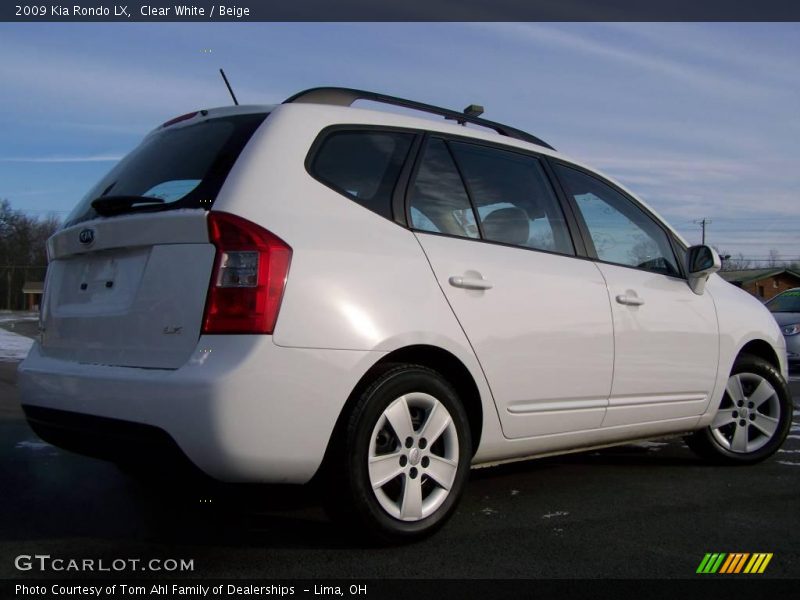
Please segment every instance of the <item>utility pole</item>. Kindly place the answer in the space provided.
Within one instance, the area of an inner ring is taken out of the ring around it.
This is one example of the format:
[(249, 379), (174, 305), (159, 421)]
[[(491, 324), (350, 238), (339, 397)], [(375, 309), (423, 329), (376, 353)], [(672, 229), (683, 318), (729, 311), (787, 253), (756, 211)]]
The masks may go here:
[(694, 223), (701, 225), (702, 233), (702, 244), (705, 245), (706, 233), (706, 225), (711, 224), (713, 221), (710, 220), (704, 217), (704, 218), (699, 220), (695, 220)]

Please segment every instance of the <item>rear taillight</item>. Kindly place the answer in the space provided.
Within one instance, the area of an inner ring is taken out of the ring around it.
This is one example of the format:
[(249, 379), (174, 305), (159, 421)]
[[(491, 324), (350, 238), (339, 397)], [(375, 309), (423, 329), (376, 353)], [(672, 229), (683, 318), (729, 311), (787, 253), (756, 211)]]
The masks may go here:
[(275, 326), (285, 286), (292, 254), (292, 250), (284, 241), (254, 223), (231, 214), (220, 212), (210, 212), (208, 216), (209, 238), (216, 247), (216, 257), (207, 298), (202, 333), (212, 334), (251, 333), (271, 334)]

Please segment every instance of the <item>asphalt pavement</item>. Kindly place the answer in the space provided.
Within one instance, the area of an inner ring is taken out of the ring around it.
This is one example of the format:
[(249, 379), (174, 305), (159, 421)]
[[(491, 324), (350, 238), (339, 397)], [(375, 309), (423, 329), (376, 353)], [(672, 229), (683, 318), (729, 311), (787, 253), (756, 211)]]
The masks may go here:
[[(171, 480), (141, 482), (113, 465), (61, 451), (38, 440), (22, 418), (15, 385), (16, 362), (0, 364), (0, 578), (30, 577), (14, 567), (15, 556), (41, 554), (67, 558), (158, 558), (193, 559), (194, 571), (185, 575), (202, 578), (680, 578), (693, 577), (700, 562), (708, 552), (768, 552), (774, 555), (763, 577), (797, 578), (800, 574), (800, 418), (796, 415), (791, 434), (779, 454), (754, 467), (714, 467), (701, 462), (676, 438), (472, 471), (467, 491), (453, 519), (434, 537), (411, 545), (385, 548), (369, 547), (327, 521), (315, 497), (304, 489), (222, 485)], [(800, 398), (800, 379), (791, 383), (797, 405)]]

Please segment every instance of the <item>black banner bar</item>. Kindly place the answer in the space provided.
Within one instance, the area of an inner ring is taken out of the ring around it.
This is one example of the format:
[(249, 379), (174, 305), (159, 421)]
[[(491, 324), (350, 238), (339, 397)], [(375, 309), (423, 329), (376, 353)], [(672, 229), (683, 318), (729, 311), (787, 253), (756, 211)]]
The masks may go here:
[(374, 0), (238, 0), (170, 2), (163, 0), (74, 0), (52, 1), (4, 0), (0, 5), (0, 21), (19, 22), (252, 22), (321, 21), (325, 22), (412, 21), (446, 22), (463, 21), (628, 21), (800, 21), (800, 3), (795, 0), (760, 0), (756, 2), (737, 2), (730, 0)]
[(60, 600), (94, 599), (162, 600), (270, 598), (313, 598), (318, 600), (371, 598), (378, 599), (404, 598), (417, 600), (455, 598), (459, 600), (517, 598), (588, 600), (641, 598), (646, 600), (701, 598), (735, 598), (739, 600), (795, 597), (797, 589), (797, 580), (768, 579), (761, 576), (737, 576), (701, 575), (694, 579), (652, 580), (523, 580), (432, 580), (402, 579), (380, 580), (231, 580), (199, 579), (127, 580), (120, 578), (93, 580), (68, 579), (0, 580), (0, 597), (5, 599), (42, 598), (56, 598)]

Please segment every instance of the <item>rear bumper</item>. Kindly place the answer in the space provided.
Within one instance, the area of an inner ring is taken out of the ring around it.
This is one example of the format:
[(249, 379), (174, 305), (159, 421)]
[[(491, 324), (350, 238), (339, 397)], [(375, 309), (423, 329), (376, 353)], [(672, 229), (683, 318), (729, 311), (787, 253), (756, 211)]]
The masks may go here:
[(35, 433), (46, 442), (70, 451), (102, 459), (129, 464), (142, 463), (170, 470), (174, 468), (185, 469), (193, 465), (174, 440), (167, 432), (154, 426), (37, 406), (22, 405), (29, 424)]
[(177, 370), (144, 369), (81, 364), (45, 356), (37, 343), (20, 367), (18, 382), (21, 400), (33, 429), (55, 444), (81, 453), (113, 459), (121, 455), (127, 458), (168, 458), (176, 448), (205, 473), (223, 481), (287, 483), (306, 483), (318, 469), (337, 419), (352, 389), (366, 370), (380, 357), (381, 353), (317, 349), (286, 348), (275, 345), (269, 336), (203, 336), (189, 362)]

